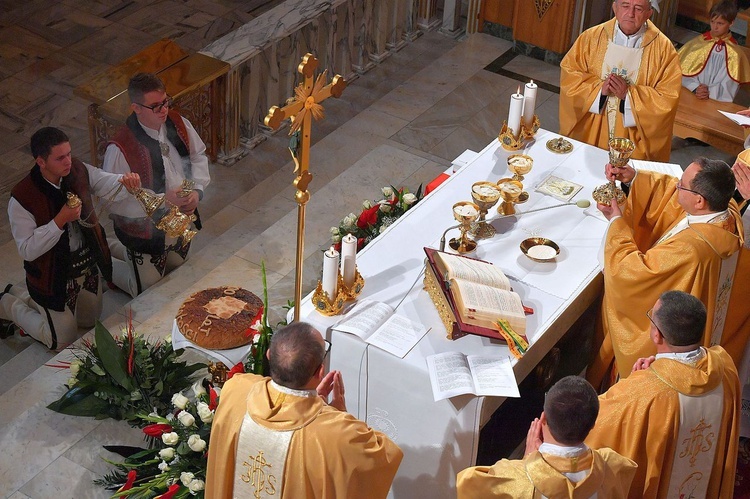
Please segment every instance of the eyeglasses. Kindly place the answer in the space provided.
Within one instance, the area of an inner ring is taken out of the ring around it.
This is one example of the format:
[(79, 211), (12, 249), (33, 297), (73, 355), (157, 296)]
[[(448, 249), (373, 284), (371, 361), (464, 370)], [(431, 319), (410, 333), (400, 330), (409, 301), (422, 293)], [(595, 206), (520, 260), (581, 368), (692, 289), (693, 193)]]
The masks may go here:
[[(324, 355), (321, 361), (321, 366), (325, 361), (325, 360), (329, 353), (332, 345), (330, 341), (324, 339)], [(315, 374), (320, 367), (318, 365), (312, 373), (311, 376), (315, 375)]]
[(172, 108), (174, 101), (170, 96), (166, 96), (168, 97), (163, 101), (150, 106), (136, 102), (136, 104), (144, 108), (151, 109), (154, 113), (158, 113), (162, 112), (164, 108)]
[(680, 180), (676, 185), (676, 187), (678, 190), (682, 190), (686, 191), (699, 195), (703, 196), (700, 192), (690, 189), (683, 187)]
[(652, 317), (652, 310), (654, 309), (651, 309), (646, 312), (646, 316), (656, 329), (659, 334), (663, 336), (663, 335), (658, 326), (655, 322)]

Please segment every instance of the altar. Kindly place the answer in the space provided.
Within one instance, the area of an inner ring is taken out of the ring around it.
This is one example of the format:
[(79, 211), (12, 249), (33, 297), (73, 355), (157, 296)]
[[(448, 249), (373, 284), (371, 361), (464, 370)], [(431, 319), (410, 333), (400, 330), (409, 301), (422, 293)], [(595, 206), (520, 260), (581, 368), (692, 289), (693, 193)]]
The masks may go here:
[[(505, 399), (501, 397), (460, 396), (434, 402), (425, 358), (431, 355), (451, 351), (474, 354), (511, 356), (505, 343), (478, 336), (467, 336), (454, 341), (447, 339), (446, 329), (422, 284), (425, 254), (422, 247), (439, 248), (442, 233), (455, 223), (451, 208), (455, 202), (471, 200), (471, 186), (475, 181), (508, 178), (507, 159), (512, 152), (504, 150), (496, 139), (467, 164), (401, 218), (357, 255), (357, 265), (367, 284), (359, 298), (386, 302), (399, 312), (431, 329), (402, 360), (353, 336), (330, 329), (341, 317), (324, 317), (314, 310), (308, 296), (302, 301), (301, 319), (313, 323), (332, 343), (329, 368), (343, 371), (348, 411), (389, 436), (404, 450), (404, 458), (391, 489), (391, 497), (455, 497), (455, 476), (460, 470), (475, 464), (480, 429)], [(563, 204), (560, 200), (535, 191), (534, 187), (552, 175), (584, 186), (570, 202), (590, 198), (594, 188), (604, 182), (603, 170), (608, 158), (608, 152), (573, 140), (573, 152), (560, 154), (548, 150), (545, 143), (559, 135), (541, 129), (523, 152), (534, 158), (533, 170), (525, 175), (524, 186), (530, 195), (526, 203), (517, 205), (517, 216), (494, 220), (497, 236), (479, 241), (474, 257), (494, 263), (507, 274), (524, 304), (535, 311), (527, 317), (527, 334), (531, 347), (513, 367), (518, 384), (523, 380), (602, 291), (598, 254), (607, 223), (593, 205), (585, 210), (572, 204), (525, 215), (526, 211)], [(553, 263), (536, 263), (520, 253), (519, 242), (534, 235), (548, 238), (560, 245), (560, 253)], [(487, 219), (498, 216), (493, 207)], [(459, 231), (453, 229), (447, 237), (455, 237)]]

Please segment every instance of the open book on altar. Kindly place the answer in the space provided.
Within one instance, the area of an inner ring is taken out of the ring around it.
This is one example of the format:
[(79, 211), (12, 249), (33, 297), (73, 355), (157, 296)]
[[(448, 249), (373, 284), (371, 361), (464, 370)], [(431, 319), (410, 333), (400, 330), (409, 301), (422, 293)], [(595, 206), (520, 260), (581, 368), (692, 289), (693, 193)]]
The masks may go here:
[(502, 319), (508, 322), (513, 331), (521, 336), (525, 336), (526, 328), (526, 313), (534, 313), (523, 305), (519, 295), (511, 289), (510, 282), (501, 269), (490, 263), (458, 255), (442, 252), (429, 248), (425, 248), (428, 262), (425, 279), (425, 286), (445, 322), (445, 310), (440, 310), (447, 306), (450, 310), (454, 324), (446, 326), (454, 340), (468, 333), (501, 339), (505, 339), (498, 331), (497, 320)]
[(395, 310), (388, 304), (371, 300), (362, 300), (346, 314), (344, 318), (331, 328), (334, 330), (354, 334), (370, 344), (386, 351), (400, 358), (404, 358), (409, 351), (415, 346), (428, 330), (425, 326), (398, 314), (394, 314)]
[(434, 400), (437, 401), (459, 395), (470, 394), (481, 396), (492, 396), (521, 397), (509, 357), (495, 356), (473, 355), (467, 356), (460, 352), (447, 352), (430, 356), (426, 359), (432, 387)]

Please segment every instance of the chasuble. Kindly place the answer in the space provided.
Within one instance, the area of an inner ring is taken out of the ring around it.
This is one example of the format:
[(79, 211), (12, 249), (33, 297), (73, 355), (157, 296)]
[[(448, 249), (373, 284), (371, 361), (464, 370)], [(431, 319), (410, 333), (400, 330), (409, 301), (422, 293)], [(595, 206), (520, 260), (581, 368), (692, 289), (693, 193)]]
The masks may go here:
[(212, 428), (206, 485), (206, 499), (223, 499), (233, 497), (250, 497), (299, 499), (310, 498), (385, 498), (404, 454), (388, 437), (370, 428), (363, 422), (328, 405), (317, 394), (286, 389), (274, 384), (271, 379), (251, 374), (234, 375), (223, 388)]
[[(637, 145), (632, 158), (659, 161), (669, 161), (673, 124), (679, 98), (682, 76), (677, 55), (670, 40), (657, 29), (652, 22), (648, 21), (641, 43), (642, 56), (635, 83), (629, 85), (628, 94), (635, 120), (635, 127), (624, 127), (622, 112), (611, 113), (615, 117), (613, 136), (630, 138)], [(589, 111), (599, 95), (603, 81), (602, 72), (608, 47), (613, 38), (616, 20), (612, 19), (582, 33), (561, 62), (560, 123), (561, 134), (607, 150), (610, 137), (610, 128), (606, 108), (600, 115)]]
[(673, 359), (661, 358), (654, 361), (649, 368), (633, 373), (629, 378), (619, 381), (600, 397), (600, 411), (595, 425), (585, 443), (593, 448), (609, 447), (639, 464), (630, 491), (630, 498), (690, 497), (731, 498), (733, 494), (739, 434), (740, 396), (737, 371), (729, 355), (720, 346), (706, 349), (706, 355), (693, 366)]
[(735, 39), (730, 34), (717, 38), (712, 38), (710, 30), (685, 44), (678, 52), (683, 75), (683, 86), (693, 92), (701, 83), (709, 87), (709, 98), (725, 102), (732, 102), (741, 84), (750, 83), (750, 63)]
[(714, 328), (714, 321), (722, 326), (727, 307), (728, 296), (720, 291), (731, 285), (734, 260), (729, 258), (739, 250), (744, 238), (741, 220), (735, 202), (731, 200), (728, 212), (709, 223), (696, 223), (669, 237), (663, 237), (687, 215), (677, 201), (676, 178), (663, 174), (641, 171), (635, 176), (621, 217), (612, 220), (605, 235), (604, 256), (604, 293), (601, 319), (597, 332), (597, 342), (601, 347), (586, 376), (594, 386), (599, 386), (614, 356), (619, 375), (623, 378), (628, 377), (637, 359), (655, 354), (655, 347), (649, 336), (650, 322), (646, 314), (662, 293), (671, 290), (684, 291), (700, 299), (707, 309), (707, 324), (703, 345), (723, 344), (720, 327)]
[(750, 335), (750, 210), (746, 210), (742, 217), (745, 239), (738, 258), (734, 281), (731, 292), (724, 329), (723, 339), (721, 343), (732, 358), (739, 370), (741, 368)]
[[(588, 450), (584, 457), (567, 458), (541, 453), (537, 451), (527, 456), (522, 460), (500, 460), (491, 467), (483, 466), (472, 467), (460, 472), (457, 479), (458, 499), (495, 498), (519, 499), (524, 498), (565, 498), (586, 499), (595, 497), (615, 499), (627, 497), (630, 484), (636, 471), (635, 463), (607, 448), (598, 450)], [(586, 477), (575, 483), (562, 474), (577, 471), (590, 470)]]

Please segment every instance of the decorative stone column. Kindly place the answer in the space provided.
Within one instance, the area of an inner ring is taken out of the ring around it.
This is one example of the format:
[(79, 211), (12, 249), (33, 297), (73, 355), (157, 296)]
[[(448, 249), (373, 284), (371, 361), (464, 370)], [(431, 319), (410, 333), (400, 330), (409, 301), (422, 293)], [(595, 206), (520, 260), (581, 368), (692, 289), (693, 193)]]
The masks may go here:
[(417, 23), (420, 29), (427, 31), (433, 30), (439, 27), (441, 23), (441, 21), (437, 15), (437, 0), (418, 0), (419, 3)]

